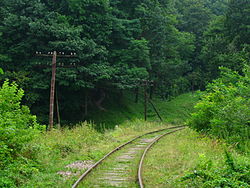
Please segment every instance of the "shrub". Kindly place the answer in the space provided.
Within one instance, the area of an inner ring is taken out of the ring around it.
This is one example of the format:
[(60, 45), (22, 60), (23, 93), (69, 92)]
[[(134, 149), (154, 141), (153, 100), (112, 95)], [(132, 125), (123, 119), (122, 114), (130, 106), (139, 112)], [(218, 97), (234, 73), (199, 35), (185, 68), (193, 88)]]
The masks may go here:
[(182, 181), (189, 181), (190, 184), (195, 185), (200, 185), (198, 186), (204, 188), (221, 187), (229, 187), (233, 188), (244, 187), (250, 187), (250, 183), (249, 185), (250, 179), (250, 162), (243, 159), (241, 160), (239, 159), (237, 160), (232, 157), (230, 153), (226, 152), (225, 153), (225, 168), (219, 168), (215, 166), (211, 160), (208, 160), (204, 155), (200, 161), (200, 164), (197, 166), (193, 172), (188, 174), (183, 177), (182, 176)]
[[(43, 129), (43, 126), (38, 125), (36, 121), (36, 116), (30, 114), (29, 107), (21, 105), (21, 100), (25, 92), (21, 89), (19, 89), (15, 83), (10, 84), (8, 80), (5, 81), (0, 89), (0, 147), (0, 187), (12, 187), (17, 182), (13, 182), (13, 179), (7, 178), (10, 177), (13, 171), (18, 172), (21, 174), (25, 174), (28, 176), (27, 172), (31, 171), (31, 167), (30, 163), (33, 163), (31, 159), (26, 158), (22, 155), (23, 149), (27, 143), (31, 141), (35, 136), (39, 134), (39, 130)], [(3, 175), (4, 173), (5, 177)], [(18, 174), (15, 175), (18, 176)]]
[(243, 75), (226, 68), (221, 68), (221, 77), (212, 83), (208, 85), (207, 89), (204, 93), (199, 103), (195, 106), (196, 110), (189, 121), (189, 125), (196, 129), (200, 131), (205, 131), (224, 139), (225, 139), (231, 143), (235, 143), (242, 150), (247, 149), (246, 144), (249, 144), (250, 132), (250, 89), (250, 84), (249, 67), (246, 68)]

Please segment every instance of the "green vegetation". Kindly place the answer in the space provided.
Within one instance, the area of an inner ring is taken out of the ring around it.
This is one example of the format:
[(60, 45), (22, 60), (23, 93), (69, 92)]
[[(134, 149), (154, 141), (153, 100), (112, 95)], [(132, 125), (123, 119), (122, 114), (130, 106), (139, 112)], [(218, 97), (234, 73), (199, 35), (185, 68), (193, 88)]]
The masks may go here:
[[(142, 89), (145, 89), (159, 111), (165, 123), (183, 124), (187, 121), (192, 128), (228, 144), (248, 157), (250, 145), (250, 99), (250, 80), (249, 76), (250, 48), (250, 0), (90, 0), (0, 0), (0, 7), (0, 167), (0, 187), (44, 187), (69, 185), (75, 177), (66, 179), (55, 174), (68, 164), (76, 160), (97, 160), (110, 149), (124, 141), (147, 130), (151, 130), (163, 125), (156, 122), (158, 118), (148, 103), (148, 120), (152, 123), (144, 123), (143, 118), (143, 102)], [(223, 161), (222, 150), (218, 148), (218, 159), (209, 157), (200, 162), (192, 162), (191, 158), (197, 159), (197, 155), (192, 154), (192, 148), (187, 147), (191, 151), (189, 156), (186, 150), (178, 154), (187, 155), (183, 162), (190, 160), (191, 164), (185, 168), (196, 168), (195, 172), (187, 172), (182, 182), (172, 181), (182, 185), (187, 183), (191, 186), (232, 187), (247, 186), (249, 179), (249, 162), (242, 163), (244, 156), (238, 156), (232, 148), (232, 156), (227, 152), (224, 160), (225, 168), (218, 165), (218, 161)], [(57, 58), (56, 83), (55, 95), (63, 129), (45, 133), (45, 127), (39, 124), (48, 124), (49, 96), (51, 69), (50, 58), (34, 56), (40, 52), (50, 55), (53, 50), (60, 54), (77, 54), (74, 58)], [(198, 141), (197, 146), (213, 142), (196, 138), (197, 134), (187, 128), (187, 136), (180, 139), (180, 147), (186, 146), (190, 139), (191, 145)], [(196, 106), (196, 112), (190, 117), (198, 97), (195, 90), (204, 90), (200, 101)], [(210, 156), (210, 151), (204, 149), (205, 157)], [(186, 173), (178, 171), (182, 176)], [(145, 87), (146, 79), (149, 84)], [(217, 175), (210, 175), (216, 171)], [(211, 145), (210, 150), (214, 151)]]
[[(37, 156), (42, 168), (31, 177), (23, 186), (28, 187), (38, 186), (39, 187), (68, 187), (74, 183), (79, 177), (86, 169), (79, 170), (75, 169), (66, 168), (67, 165), (77, 161), (81, 161), (90, 160), (95, 162), (101, 158), (112, 149), (136, 136), (152, 130), (160, 129), (166, 126), (160, 123), (146, 123), (140, 119), (135, 121), (129, 121), (118, 126), (113, 130), (108, 130), (102, 133), (95, 130), (91, 125), (84, 123), (72, 129), (65, 129), (61, 131), (55, 130), (34, 140), (32, 145), (39, 148)], [(68, 178), (56, 173), (61, 171), (74, 173), (78, 174), (71, 176)]]
[[(219, 140), (210, 138), (204, 135), (202, 135), (189, 128), (166, 137), (161, 140), (152, 148), (147, 156), (143, 172), (145, 177), (145, 183), (146, 187), (159, 187), (170, 188), (174, 187), (179, 188), (187, 187), (202, 188), (227, 187), (249, 187), (249, 177), (250, 163), (249, 156), (240, 155), (234, 150)], [(231, 152), (225, 154), (225, 149)]]
[(225, 156), (224, 165), (226, 167), (218, 167), (213, 160), (202, 161), (196, 168), (194, 172), (186, 175), (183, 179), (188, 180), (204, 187), (250, 187), (250, 175), (249, 177), (250, 167), (249, 155), (250, 151), (250, 129), (249, 125), (250, 121), (250, 87), (249, 66), (246, 66), (241, 74), (238, 73), (226, 68), (221, 68), (221, 76), (212, 83), (208, 85), (207, 89), (203, 94), (202, 98), (195, 107), (196, 111), (189, 120), (189, 125), (195, 129), (222, 139), (230, 144), (239, 151), (244, 153), (248, 160), (240, 157), (233, 157), (230, 152), (226, 152)]
[(241, 58), (249, 60), (249, 5), (248, 0), (190, 0), (147, 0), (143, 1), (137, 0), (60, 0), (56, 1), (50, 0), (1, 0), (0, 5), (1, 9), (0, 18), (0, 66), (5, 70), (5, 75), (1, 75), (0, 80), (8, 79), (15, 82), (27, 92), (24, 102), (30, 107), (32, 113), (36, 114), (40, 123), (47, 124), (51, 67), (49, 66), (50, 58), (35, 57), (36, 51), (44, 53), (55, 51), (67, 54), (76, 53), (77, 58), (58, 58), (57, 62), (56, 85), (62, 124), (74, 124), (80, 121), (92, 121), (97, 111), (105, 111), (116, 98), (122, 98), (122, 92), (134, 91), (142, 87), (142, 81), (146, 79), (154, 81), (154, 85), (150, 90), (165, 100), (187, 92), (205, 88), (205, 85), (219, 75), (218, 67), (223, 65), (234, 70), (240, 71), (243, 65)]
[(200, 131), (205, 131), (213, 135), (215, 135), (226, 140), (232, 144), (236, 144), (239, 149), (246, 152), (249, 152), (250, 144), (250, 129), (249, 125), (250, 121), (250, 88), (249, 65), (244, 70), (244, 75), (240, 75), (237, 73), (225, 68), (220, 69), (222, 70), (221, 77), (214, 81), (213, 83), (209, 84), (207, 89), (204, 93), (201, 100), (195, 107), (198, 110), (192, 116), (189, 123), (191, 126)]
[[(158, 122), (146, 122), (135, 118), (134, 120), (125, 121), (121, 124), (117, 124), (114, 130), (105, 130), (101, 132), (96, 130), (94, 125), (86, 123), (83, 123), (71, 129), (65, 128), (61, 130), (54, 130), (45, 134), (41, 134), (28, 142), (23, 142), (24, 149), (18, 154), (28, 157), (24, 160), (28, 163), (25, 165), (16, 165), (15, 168), (16, 171), (10, 174), (12, 184), (3, 184), (7, 187), (14, 187), (15, 185), (21, 187), (32, 187), (36, 186), (41, 187), (45, 187), (49, 186), (54, 187), (65, 187), (70, 186), (79, 175), (68, 178), (62, 177), (56, 173), (60, 171), (70, 171), (65, 166), (76, 161), (80, 161), (89, 160), (96, 161), (113, 148), (136, 136), (149, 131), (162, 128), (166, 126), (165, 124)], [(155, 103), (160, 106), (159, 109), (163, 109), (167, 108), (173, 110), (166, 111), (162, 110), (161, 112), (163, 117), (168, 117), (165, 119), (170, 119), (182, 116), (178, 114), (183, 112), (187, 113), (187, 109), (191, 110), (191, 108), (197, 100), (193, 98), (193, 94), (184, 94), (169, 102), (163, 102), (159, 100)], [(123, 113), (110, 113), (117, 116), (124, 119)], [(183, 123), (185, 118), (183, 117), (177, 121)], [(78, 172), (79, 173), (84, 171), (84, 169), (80, 171), (72, 170), (72, 173)], [(130, 104), (133, 106), (127, 106), (127, 109), (131, 109), (136, 105)], [(18, 183), (14, 182), (18, 178)], [(29, 162), (33, 161), (32, 166)], [(11, 166), (14, 163), (9, 162)], [(139, 107), (142, 104), (138, 103)], [(142, 114), (138, 113), (139, 117)], [(111, 118), (110, 116), (105, 118)], [(25, 170), (26, 174), (23, 171)]]
[(36, 171), (37, 171), (37, 164), (34, 158), (35, 152), (30, 151), (28, 145), (39, 133), (39, 129), (42, 130), (42, 126), (38, 125), (36, 121), (36, 117), (30, 114), (28, 107), (20, 105), (20, 102), (24, 94), (23, 89), (18, 89), (16, 83), (9, 84), (9, 81), (5, 81), (3, 85), (0, 89), (0, 152), (0, 187), (11, 187), (22, 184), (24, 179), (28, 177)]
[[(1, 9), (0, 18), (0, 66), (7, 72), (3, 78), (14, 80), (28, 93), (25, 98), (33, 113), (37, 114), (39, 122), (47, 123), (50, 72), (49, 59), (34, 56), (37, 50), (47, 54), (54, 50), (68, 54), (72, 52), (77, 54), (77, 58), (59, 59), (56, 77), (56, 82), (63, 122), (68, 124), (86, 120), (94, 118), (83, 112), (86, 104), (92, 113), (98, 110), (104, 111), (106, 107), (102, 103), (115, 93), (127, 90), (133, 90), (140, 87), (142, 80), (149, 79), (154, 80), (156, 85), (155, 92), (159, 94), (164, 98), (189, 91), (189, 81), (185, 75), (190, 69), (189, 61), (195, 48), (194, 43), (194, 37), (191, 33), (180, 31), (176, 28), (177, 22), (173, 1), (159, 1), (119, 0), (61, 0), (57, 1), (49, 0), (2, 0), (0, 4)], [(180, 88), (177, 83), (182, 83)], [(77, 65), (72, 67), (67, 65)]]
[[(94, 112), (96, 113), (91, 114), (93, 122), (96, 124), (96, 128), (99, 130), (103, 128), (109, 129), (114, 128), (117, 124), (121, 124), (128, 120), (144, 119), (144, 99), (141, 93), (138, 103), (134, 103), (134, 97), (131, 93), (127, 92), (128, 93), (124, 93), (123, 97), (119, 99), (114, 96), (111, 98), (116, 100), (115, 104), (113, 100), (107, 100), (107, 104), (104, 103), (107, 108), (105, 112), (99, 111)], [(193, 105), (197, 102), (199, 96), (196, 94), (187, 93), (174, 98), (169, 101), (162, 100), (158, 97), (154, 97), (153, 102), (159, 113), (162, 116), (163, 122), (167, 122), (173, 124), (182, 124), (190, 117), (190, 113), (193, 109)], [(159, 119), (152, 106), (152, 105), (148, 104), (148, 121), (159, 121)]]
[[(122, 149), (122, 150), (115, 153), (109, 158), (107, 160), (103, 161), (101, 165), (90, 174), (88, 176), (80, 185), (79, 187), (85, 187), (92, 188), (96, 186), (94, 185), (97, 185), (104, 188), (108, 188), (112, 187), (105, 182), (105, 180), (100, 182), (99, 178), (103, 177), (103, 173), (113, 169), (119, 167), (125, 168), (125, 172), (122, 176), (121, 178), (127, 178), (130, 180), (124, 182), (121, 187), (129, 187), (133, 188), (138, 187), (137, 176), (137, 167), (140, 161), (140, 158), (142, 154), (143, 150), (140, 151), (136, 153), (133, 160), (130, 161), (118, 162), (119, 160), (117, 158), (124, 155), (124, 153), (128, 152), (132, 147), (136, 147), (140, 142), (141, 141), (136, 141)], [(139, 130), (140, 134), (145, 133), (145, 127), (147, 130), (146, 132), (153, 129), (157, 129), (166, 128), (166, 125), (153, 124), (153, 123), (146, 125), (142, 124), (139, 122), (137, 123), (140, 123), (142, 129), (137, 129)], [(143, 136), (143, 139), (151, 139), (158, 135), (160, 133), (153, 133), (155, 134)], [(125, 130), (125, 132), (129, 131), (130, 132), (134, 135), (136, 135), (131, 130), (135, 129), (131, 127), (130, 130)]]
[(250, 168), (250, 163), (249, 156), (238, 156), (233, 157), (229, 152), (225, 152), (225, 159), (223, 164), (223, 168), (221, 165), (221, 167), (216, 164), (211, 160), (207, 158), (203, 158), (199, 163), (193, 172), (183, 177), (184, 182), (189, 182), (189, 184), (194, 185), (201, 185), (197, 187), (201, 187), (203, 188), (218, 187), (230, 187), (234, 188), (243, 187), (250, 187), (250, 174), (249, 176)]

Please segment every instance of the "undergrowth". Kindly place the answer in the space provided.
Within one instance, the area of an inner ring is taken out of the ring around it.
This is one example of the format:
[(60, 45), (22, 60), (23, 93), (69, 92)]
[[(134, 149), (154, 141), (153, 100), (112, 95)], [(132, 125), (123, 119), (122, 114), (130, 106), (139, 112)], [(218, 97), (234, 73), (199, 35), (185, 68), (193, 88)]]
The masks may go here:
[(35, 158), (36, 153), (34, 150), (30, 151), (27, 145), (40, 135), (40, 131), (44, 130), (44, 126), (39, 125), (36, 121), (36, 116), (31, 115), (28, 107), (21, 105), (21, 100), (24, 94), (23, 90), (18, 88), (18, 87), (15, 83), (11, 83), (7, 80), (0, 88), (0, 155), (0, 187), (14, 187), (22, 185), (30, 176), (38, 170), (38, 164)]
[(189, 121), (189, 125), (198, 131), (202, 131), (215, 136), (223, 139), (229, 143), (234, 145), (241, 151), (246, 152), (250, 152), (250, 125), (249, 127), (250, 119), (250, 86), (250, 67), (246, 65), (246, 69), (244, 69), (244, 76), (238, 73), (226, 68), (221, 68), (221, 77), (216, 80), (212, 83), (208, 85), (207, 90), (203, 93), (202, 98), (195, 107), (196, 108), (196, 112), (192, 114), (192, 116)]
[(225, 168), (219, 168), (213, 164), (213, 161), (202, 161), (196, 168), (194, 172), (190, 173), (183, 178), (185, 180), (190, 180), (194, 182), (202, 182), (202, 187), (250, 187), (250, 163), (249, 158), (250, 152), (250, 129), (249, 125), (250, 121), (250, 76), (250, 67), (246, 65), (245, 69), (243, 70), (241, 74), (226, 68), (221, 67), (221, 76), (208, 85), (206, 90), (203, 94), (202, 98), (195, 107), (196, 108), (196, 112), (192, 114), (188, 124), (193, 128), (199, 131), (207, 134), (213, 137), (221, 139), (229, 144), (239, 152), (245, 155), (248, 159), (244, 161), (239, 157), (232, 157), (229, 152), (225, 152), (225, 158), (224, 160)]
[(225, 151), (224, 168), (219, 168), (215, 165), (214, 164), (212, 160), (208, 159), (204, 156), (200, 159), (200, 162), (194, 170), (193, 172), (188, 174), (183, 177), (182, 176), (182, 181), (189, 181), (189, 184), (193, 185), (198, 184), (203, 188), (220, 188), (227, 187), (234, 188), (243, 187), (245, 188), (250, 187), (250, 162), (249, 158), (243, 157), (234, 158), (229, 152)]
[[(37, 160), (40, 166), (39, 171), (35, 172), (27, 182), (22, 187), (70, 187), (75, 180), (79, 177), (79, 174), (76, 176), (64, 177), (56, 173), (62, 171), (66, 172), (72, 170), (65, 167), (67, 165), (76, 161), (97, 161), (113, 148), (136, 136), (152, 130), (160, 129), (167, 126), (166, 124), (167, 120), (178, 119), (178, 122), (183, 123), (188, 116), (182, 117), (180, 113), (185, 112), (192, 109), (193, 103), (195, 103), (196, 99), (192, 94), (184, 94), (169, 102), (158, 99), (154, 99), (161, 114), (165, 121), (164, 123), (150, 121), (158, 118), (151, 116), (149, 122), (142, 121), (143, 115), (143, 108), (141, 108), (142, 103), (135, 104), (133, 101), (129, 103), (126, 109), (128, 110), (127, 115), (124, 115), (122, 110), (115, 108), (117, 112), (111, 110), (97, 119), (102, 117), (101, 126), (91, 123), (84, 122), (70, 128), (65, 127), (61, 130), (56, 129), (52, 131), (42, 135), (32, 142), (30, 146), (31, 149), (35, 149), (37, 154)], [(134, 112), (136, 113), (130, 117), (131, 118), (126, 120), (126, 116)], [(79, 172), (73, 171), (72, 173), (82, 173), (85, 169)], [(126, 100), (130, 99), (128, 95), (125, 99)], [(114, 121), (120, 118), (120, 121)], [(111, 119), (114, 122), (110, 122)]]
[[(72, 129), (54, 130), (37, 138), (32, 145), (38, 147), (38, 154), (37, 159), (42, 168), (30, 178), (30, 180), (22, 187), (70, 187), (73, 183), (86, 169), (78, 170), (70, 169), (66, 167), (67, 165), (77, 161), (91, 161), (95, 162), (101, 158), (112, 149), (134, 137), (149, 131), (162, 128), (166, 126), (160, 123), (146, 123), (140, 120), (136, 120), (134, 121), (127, 121), (121, 125), (117, 125), (114, 130), (107, 130), (103, 132), (97, 131), (91, 124), (85, 123), (80, 124)], [(77, 175), (72, 174), (72, 176), (66, 177), (56, 174), (61, 171), (65, 172), (78, 173)]]

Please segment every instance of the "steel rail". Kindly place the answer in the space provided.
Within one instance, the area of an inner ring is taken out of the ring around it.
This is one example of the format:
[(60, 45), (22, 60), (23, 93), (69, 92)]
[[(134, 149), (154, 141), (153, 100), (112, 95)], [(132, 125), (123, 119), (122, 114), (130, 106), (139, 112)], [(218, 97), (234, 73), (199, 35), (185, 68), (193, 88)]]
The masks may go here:
[(144, 136), (155, 133), (160, 132), (166, 130), (179, 128), (183, 128), (187, 126), (173, 126), (175, 127), (170, 127), (162, 129), (156, 130), (157, 131), (152, 131), (136, 137), (125, 143), (117, 147), (113, 150), (107, 154), (102, 158), (98, 161), (91, 167), (81, 175), (77, 181), (72, 185), (72, 188), (77, 188), (80, 183), (87, 175), (107, 158), (112, 154), (129, 144), (138, 139)]
[(138, 169), (138, 175), (137, 173), (138, 179), (138, 183), (139, 181), (140, 188), (144, 188), (144, 186), (142, 176), (142, 169), (144, 160), (147, 153), (150, 148), (158, 141), (165, 136), (173, 133), (184, 129), (186, 127), (182, 126), (184, 127), (170, 132), (165, 133), (162, 135), (161, 135), (155, 139), (154, 140), (154, 141), (150, 143), (144, 151), (144, 153), (142, 154)]

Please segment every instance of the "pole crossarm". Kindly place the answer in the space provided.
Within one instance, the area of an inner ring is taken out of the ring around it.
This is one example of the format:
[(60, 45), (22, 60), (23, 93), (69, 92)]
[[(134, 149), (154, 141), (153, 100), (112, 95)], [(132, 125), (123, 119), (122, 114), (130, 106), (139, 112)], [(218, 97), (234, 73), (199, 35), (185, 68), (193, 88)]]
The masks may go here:
[[(57, 53), (57, 58), (77, 58), (77, 56), (75, 52), (70, 52), (70, 54), (65, 54), (64, 52), (61, 52)], [(53, 57), (53, 52), (49, 52), (46, 54), (45, 54), (41, 52), (36, 52), (35, 56), (36, 54), (36, 56), (45, 57)]]

